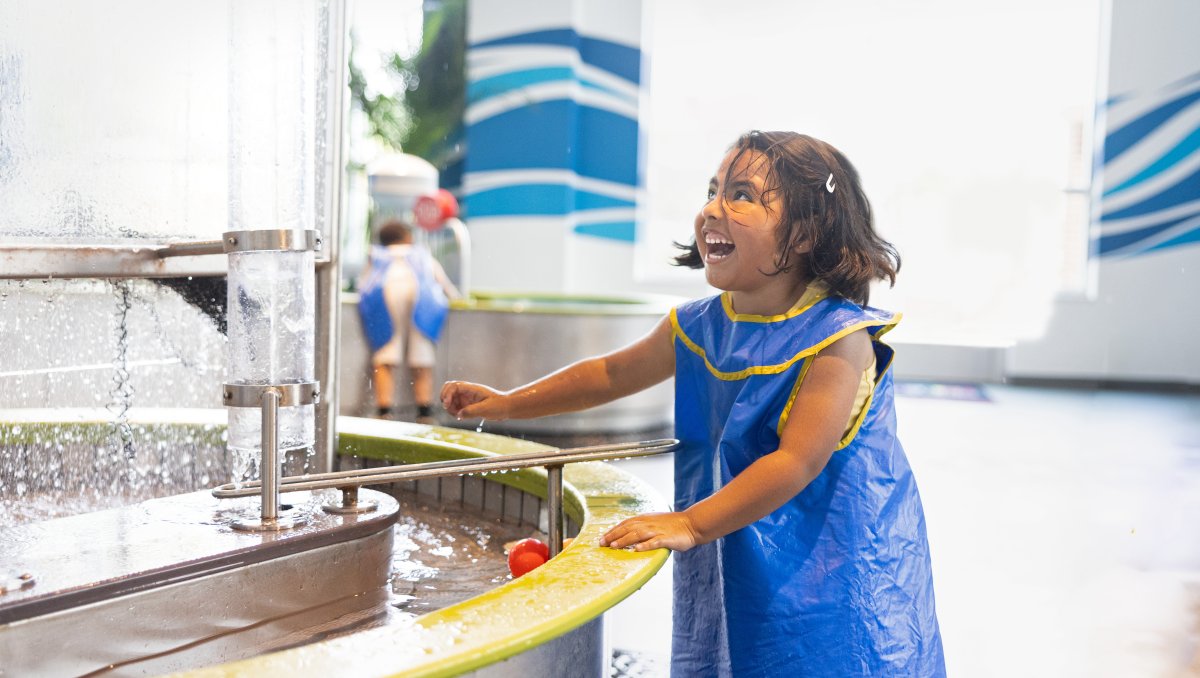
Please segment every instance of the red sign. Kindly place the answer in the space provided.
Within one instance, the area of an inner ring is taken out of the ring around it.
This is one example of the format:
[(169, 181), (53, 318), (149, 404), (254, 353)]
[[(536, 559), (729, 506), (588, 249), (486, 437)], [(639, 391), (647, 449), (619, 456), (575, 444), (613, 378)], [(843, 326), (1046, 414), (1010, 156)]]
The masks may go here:
[(444, 189), (440, 189), (436, 194), (419, 197), (413, 208), (415, 220), (420, 227), (430, 232), (434, 232), (441, 228), (446, 219), (458, 216), (458, 204), (452, 193)]

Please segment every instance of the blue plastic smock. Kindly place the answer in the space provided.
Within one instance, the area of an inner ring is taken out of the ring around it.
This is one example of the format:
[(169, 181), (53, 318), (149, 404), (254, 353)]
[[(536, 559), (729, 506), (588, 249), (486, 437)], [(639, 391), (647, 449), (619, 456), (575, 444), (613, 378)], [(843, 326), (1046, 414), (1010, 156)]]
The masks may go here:
[[(390, 341), (395, 331), (395, 323), (386, 304), (385, 293), (387, 273), (396, 256), (387, 247), (373, 246), (370, 255), (370, 269), (360, 284), (358, 307), (365, 334), (372, 351), (377, 351)], [(416, 287), (412, 311), (412, 323), (431, 341), (438, 341), (449, 311), (449, 301), (444, 290), (434, 274), (434, 262), (428, 251), (421, 247), (410, 246), (402, 258), (414, 275)]]
[(386, 303), (384, 288), (386, 274), (391, 262), (391, 257), (386, 248), (375, 246), (370, 253), (370, 267), (367, 274), (360, 283), (358, 308), (365, 335), (372, 351), (377, 351), (390, 341), (394, 333), (394, 325)]
[(899, 320), (896, 315), (832, 296), (773, 317), (735, 315), (726, 294), (684, 304), (671, 311), (676, 357), (676, 436), (683, 443), (675, 453), (675, 510), (683, 510), (714, 493), (759, 458), (776, 450), (795, 394), (815, 354), (838, 339), (862, 328), (872, 333), (877, 369), (873, 394), (823, 471), (803, 490), (775, 512), (723, 538), (678, 554), (674, 566), (674, 616), (672, 676), (691, 678), (709, 676), (885, 676), (928, 677), (945, 675), (923, 512), (915, 481), (897, 436), (891, 372), (892, 349), (877, 339)]
[(413, 309), (413, 323), (424, 335), (434, 342), (438, 340), (449, 310), (449, 301), (442, 286), (437, 280), (433, 270), (434, 262), (430, 253), (423, 248), (413, 246), (406, 255), (406, 259), (417, 280), (417, 291)]

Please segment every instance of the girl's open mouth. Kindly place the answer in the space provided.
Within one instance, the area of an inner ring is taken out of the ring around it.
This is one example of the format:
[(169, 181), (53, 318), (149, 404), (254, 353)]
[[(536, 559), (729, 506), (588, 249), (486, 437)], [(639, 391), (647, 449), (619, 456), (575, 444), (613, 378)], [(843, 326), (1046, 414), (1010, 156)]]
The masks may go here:
[(722, 260), (730, 255), (736, 249), (735, 245), (722, 236), (714, 234), (707, 234), (705, 237), (706, 251), (705, 261), (710, 263)]

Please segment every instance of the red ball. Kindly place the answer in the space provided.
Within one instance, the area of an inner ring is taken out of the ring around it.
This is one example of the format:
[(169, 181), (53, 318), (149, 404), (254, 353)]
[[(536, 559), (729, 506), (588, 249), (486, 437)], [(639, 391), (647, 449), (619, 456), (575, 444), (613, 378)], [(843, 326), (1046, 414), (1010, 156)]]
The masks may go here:
[(526, 538), (518, 541), (513, 544), (510, 552), (510, 559), (513, 554), (528, 552), (538, 553), (544, 561), (549, 559), (549, 550), (548, 545), (535, 538)]
[(508, 563), (511, 573), (514, 578), (520, 577), (545, 563), (546, 559), (536, 552), (528, 551), (518, 552), (514, 550), (509, 554)]

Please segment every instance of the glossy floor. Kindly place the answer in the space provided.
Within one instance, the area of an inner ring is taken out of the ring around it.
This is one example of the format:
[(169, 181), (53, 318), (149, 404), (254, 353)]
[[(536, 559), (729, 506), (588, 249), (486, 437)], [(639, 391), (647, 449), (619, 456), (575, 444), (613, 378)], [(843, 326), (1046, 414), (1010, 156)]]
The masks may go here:
[[(1200, 396), (987, 385), (984, 400), (966, 397), (961, 389), (903, 389), (897, 400), (901, 434), (922, 492), (932, 550), (938, 608), (949, 675), (982, 678), (1019, 676), (1153, 678), (1200, 676)], [(666, 675), (669, 662), (670, 576), (665, 572), (607, 615), (611, 646), (635, 653), (641, 660), (642, 675)], [(621, 467), (642, 477), (669, 498), (673, 482), (669, 456), (623, 462)]]

